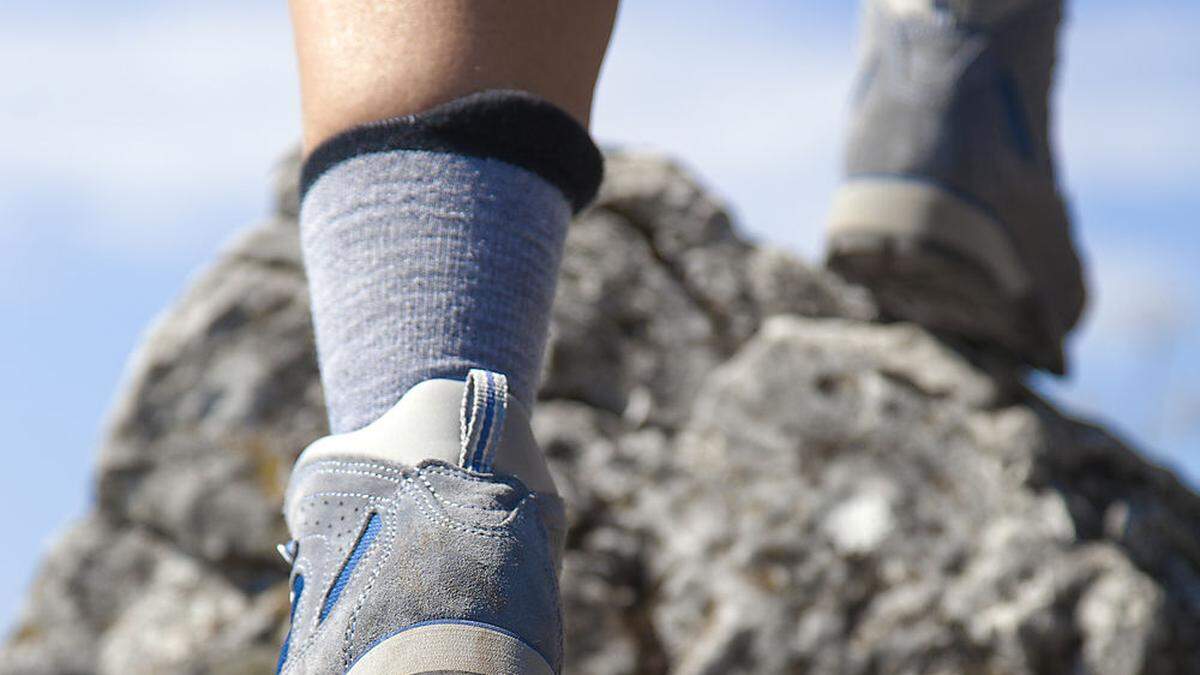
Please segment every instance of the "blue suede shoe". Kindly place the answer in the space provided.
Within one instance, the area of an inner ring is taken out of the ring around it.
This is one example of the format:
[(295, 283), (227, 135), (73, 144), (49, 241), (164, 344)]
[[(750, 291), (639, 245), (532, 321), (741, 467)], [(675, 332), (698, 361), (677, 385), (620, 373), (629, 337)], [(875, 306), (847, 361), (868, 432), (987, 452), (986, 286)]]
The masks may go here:
[(466, 383), (433, 379), (416, 386), (382, 419), (359, 431), (321, 439), (308, 448), (297, 462), (285, 500), (285, 516), (295, 539), (280, 550), (292, 564), (292, 627), (281, 654), (278, 672), (290, 674), (402, 675), (439, 672), (503, 675), (560, 673), (562, 656), (562, 620), (557, 585), (558, 558), (565, 528), (564, 511), (529, 428), (528, 417), (517, 401), (508, 399), (503, 375), (473, 370)]

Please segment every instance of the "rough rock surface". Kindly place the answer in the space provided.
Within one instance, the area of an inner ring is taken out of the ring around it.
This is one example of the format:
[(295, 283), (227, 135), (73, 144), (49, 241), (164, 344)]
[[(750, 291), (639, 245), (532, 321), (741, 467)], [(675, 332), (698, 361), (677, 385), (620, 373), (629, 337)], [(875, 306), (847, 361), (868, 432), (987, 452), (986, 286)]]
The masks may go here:
[[(723, 207), (679, 169), (653, 156), (615, 155), (600, 203), (576, 223), (571, 234), (536, 427), (572, 510), (573, 527), (564, 572), (570, 673), (605, 675), (621, 673), (1200, 673), (1200, 498), (1101, 429), (1066, 418), (1007, 377), (995, 377), (914, 326), (878, 324), (870, 297), (777, 251), (750, 244), (733, 229)], [(285, 570), (272, 547), (285, 538), (278, 507), (292, 457), (325, 428), (295, 228), (296, 193), (281, 188), (276, 217), (235, 241), (152, 329), (133, 363), (99, 458), (97, 506), (49, 551), (21, 619), (0, 654), (0, 674), (270, 673), (286, 614)], [(293, 164), (279, 184), (294, 183)]]

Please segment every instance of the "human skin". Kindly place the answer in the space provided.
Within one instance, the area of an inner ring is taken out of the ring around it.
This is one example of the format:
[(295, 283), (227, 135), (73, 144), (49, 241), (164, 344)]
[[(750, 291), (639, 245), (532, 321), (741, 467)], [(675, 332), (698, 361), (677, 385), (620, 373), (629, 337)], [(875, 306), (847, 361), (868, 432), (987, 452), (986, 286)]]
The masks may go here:
[(593, 92), (616, 15), (618, 0), (289, 0), (300, 74), (304, 143), (307, 151), (343, 130), (369, 122), (420, 112), (467, 94), (488, 89), (513, 89), (531, 92), (563, 108), (585, 126), (589, 123)]

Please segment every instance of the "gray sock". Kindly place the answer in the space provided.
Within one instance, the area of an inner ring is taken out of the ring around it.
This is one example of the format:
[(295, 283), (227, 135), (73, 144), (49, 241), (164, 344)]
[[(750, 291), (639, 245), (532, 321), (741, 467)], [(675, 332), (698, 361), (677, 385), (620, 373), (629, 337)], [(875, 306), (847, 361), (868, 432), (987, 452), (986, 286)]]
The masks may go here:
[(334, 434), (364, 427), (387, 411), (412, 386), (431, 377), (464, 378), (472, 367), (506, 373), (513, 394), (529, 406), (535, 396), (565, 232), (571, 215), (594, 196), (603, 170), (600, 156), (586, 131), (562, 111), (530, 95), (513, 92), (488, 92), (461, 99), (423, 114), (353, 129), (320, 146), (306, 161), (302, 183), (301, 234), (309, 279), (320, 369)]

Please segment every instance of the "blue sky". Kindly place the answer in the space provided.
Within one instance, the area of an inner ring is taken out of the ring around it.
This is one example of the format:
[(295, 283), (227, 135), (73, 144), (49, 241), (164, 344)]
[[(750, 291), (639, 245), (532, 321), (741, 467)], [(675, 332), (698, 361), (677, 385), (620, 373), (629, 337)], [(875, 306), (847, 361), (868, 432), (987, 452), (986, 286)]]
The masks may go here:
[[(8, 1), (0, 9), (0, 284), (0, 379), (0, 424), (10, 439), (8, 470), (0, 472), (0, 528), (11, 544), (0, 560), (0, 624), (8, 625), (38, 557), (57, 529), (82, 512), (90, 499), (93, 454), (125, 362), (144, 328), (231, 233), (266, 214), (268, 174), (277, 156), (298, 136), (294, 68), (283, 2)], [(1073, 411), (1102, 419), (1200, 485), (1200, 136), (1200, 4), (1183, 0), (1089, 0), (1072, 10), (1057, 101), (1063, 169), (1095, 290), (1093, 306), (1074, 346), (1076, 375), (1064, 382), (1038, 382), (1046, 393)], [(814, 258), (820, 249), (821, 225), (837, 175), (838, 147), (853, 64), (854, 8), (845, 0), (717, 2), (713, 0), (627, 1), (598, 94), (594, 128), (600, 140), (667, 151), (681, 158), (730, 201), (748, 233)]]

